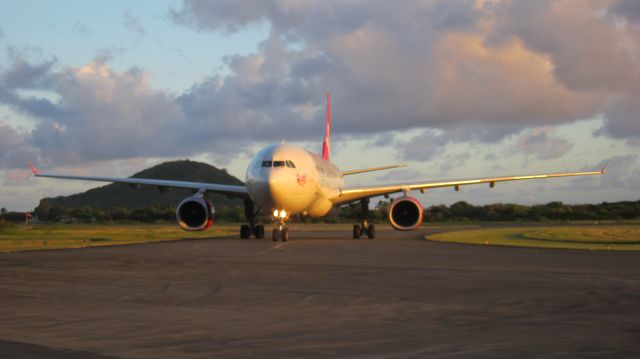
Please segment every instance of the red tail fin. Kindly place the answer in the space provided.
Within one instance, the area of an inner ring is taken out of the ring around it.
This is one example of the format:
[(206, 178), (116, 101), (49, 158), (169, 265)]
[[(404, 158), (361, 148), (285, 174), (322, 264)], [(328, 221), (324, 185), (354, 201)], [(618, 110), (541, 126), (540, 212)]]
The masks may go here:
[(330, 106), (330, 102), (331, 98), (329, 93), (327, 93), (327, 102), (326, 115), (325, 130), (325, 134), (323, 143), (322, 158), (325, 160), (329, 160), (330, 140), (330, 123), (331, 125), (330, 117), (330, 113), (331, 111)]

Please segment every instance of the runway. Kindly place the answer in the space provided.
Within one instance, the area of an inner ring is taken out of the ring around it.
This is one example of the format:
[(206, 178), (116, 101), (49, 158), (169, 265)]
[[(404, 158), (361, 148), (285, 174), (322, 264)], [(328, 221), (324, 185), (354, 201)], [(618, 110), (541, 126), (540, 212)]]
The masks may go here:
[(415, 232), (378, 231), (377, 240), (350, 240), (348, 231), (296, 231), (287, 243), (274, 243), (269, 240), (205, 239), (115, 247), (0, 254), (0, 358), (180, 358), (263, 357), (410, 357), (423, 358), (482, 357), (607, 358), (640, 357), (640, 253), (630, 253), (524, 249), (434, 243), (422, 240), (429, 227)]

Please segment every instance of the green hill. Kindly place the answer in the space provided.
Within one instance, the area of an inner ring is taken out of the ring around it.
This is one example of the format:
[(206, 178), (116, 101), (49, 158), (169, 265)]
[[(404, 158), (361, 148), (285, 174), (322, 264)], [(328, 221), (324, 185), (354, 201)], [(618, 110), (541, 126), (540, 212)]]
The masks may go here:
[[(126, 184), (110, 184), (100, 187), (91, 189), (83, 193), (52, 198), (45, 198), (40, 201), (40, 206), (61, 207), (68, 209), (89, 207), (101, 209), (119, 207), (134, 209), (154, 207), (175, 207), (185, 198), (193, 194), (190, 190), (178, 189), (171, 189), (165, 192), (160, 192), (156, 186), (142, 186), (137, 190)], [(133, 175), (132, 177), (216, 183), (242, 186), (243, 182), (225, 171), (204, 163), (186, 160), (166, 162), (144, 170)], [(232, 206), (242, 205), (242, 201), (238, 199), (231, 199), (222, 195), (209, 194), (205, 196), (211, 201), (216, 209)]]

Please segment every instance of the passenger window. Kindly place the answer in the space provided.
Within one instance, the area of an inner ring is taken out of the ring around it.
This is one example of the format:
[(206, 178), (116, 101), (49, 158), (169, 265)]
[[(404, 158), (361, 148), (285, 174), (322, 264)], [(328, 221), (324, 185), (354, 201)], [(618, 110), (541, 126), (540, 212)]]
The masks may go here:
[(291, 168), (296, 168), (295, 164), (291, 161), (288, 161), (288, 163), (289, 163)]
[(262, 167), (270, 167), (272, 166), (272, 162), (270, 161), (263, 161), (262, 163)]
[(273, 161), (273, 167), (284, 167), (285, 165), (284, 161)]

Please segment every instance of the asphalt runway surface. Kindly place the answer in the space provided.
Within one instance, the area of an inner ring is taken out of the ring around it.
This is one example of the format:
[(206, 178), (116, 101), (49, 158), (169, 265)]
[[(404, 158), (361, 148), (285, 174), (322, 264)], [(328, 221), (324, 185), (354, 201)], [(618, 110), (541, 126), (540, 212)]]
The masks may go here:
[(238, 357), (389, 357), (443, 358), (474, 357), (528, 357), (561, 358), (573, 357), (640, 358), (640, 253), (545, 250), (433, 243), (422, 239), (432, 228), (411, 232), (379, 231), (377, 240), (351, 240), (348, 231), (294, 231), (286, 244), (262, 240), (207, 239), (113, 247), (0, 254), (0, 358), (205, 358)]

